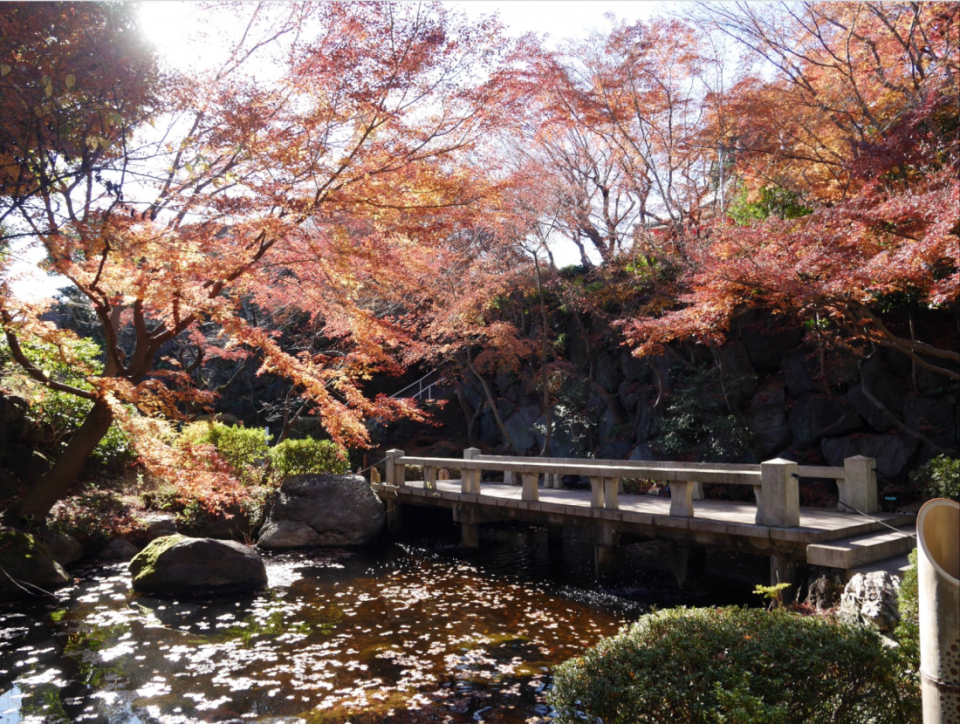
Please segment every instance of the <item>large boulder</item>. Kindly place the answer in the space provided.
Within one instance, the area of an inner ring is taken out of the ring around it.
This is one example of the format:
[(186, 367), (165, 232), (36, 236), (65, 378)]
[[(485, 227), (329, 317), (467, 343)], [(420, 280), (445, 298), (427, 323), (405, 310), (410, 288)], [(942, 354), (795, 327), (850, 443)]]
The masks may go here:
[(128, 561), (135, 557), (139, 551), (136, 545), (123, 539), (118, 538), (110, 541), (99, 553), (98, 558), (105, 561)]
[(638, 408), (636, 412), (635, 440), (639, 444), (647, 442), (654, 436), (657, 426), (657, 420), (656, 411), (653, 404), (654, 400), (647, 397), (642, 397), (638, 403)]
[(766, 459), (789, 445), (791, 438), (791, 429), (788, 421), (785, 390), (780, 385), (772, 385), (760, 389), (752, 398), (746, 417), (748, 426), (756, 435), (759, 445), (761, 458)]
[(755, 368), (768, 369), (774, 369), (778, 367), (782, 358), (786, 353), (799, 345), (804, 334), (803, 327), (781, 328), (768, 328), (764, 323), (741, 328), (739, 335), (750, 361)]
[(937, 445), (944, 448), (950, 448), (956, 446), (958, 441), (957, 407), (945, 398), (932, 399), (924, 397), (909, 397), (904, 405), (904, 421), (909, 428), (920, 432)]
[(156, 595), (176, 596), (186, 594), (207, 595), (259, 589), (267, 584), (267, 576), (263, 562), (258, 553), (251, 548), (234, 541), (224, 541), (206, 538), (191, 538), (177, 534), (155, 539), (131, 560), (129, 567), (134, 591)]
[(821, 444), (821, 451), (830, 466), (843, 466), (845, 458), (859, 455), (876, 459), (876, 470), (878, 478), (891, 481), (898, 481), (904, 478), (919, 446), (918, 441), (912, 436), (891, 434), (880, 436), (865, 436), (824, 439)]
[(883, 633), (888, 633), (893, 631), (900, 619), (898, 604), (900, 579), (884, 571), (875, 571), (868, 573), (858, 573), (848, 583), (841, 597), (840, 618), (843, 622), (868, 627)]
[[(289, 548), (309, 546), (352, 546), (370, 543), (380, 534), (385, 522), (384, 506), (364, 478), (358, 475), (319, 474), (293, 476), (284, 481), (280, 489), (267, 506), (268, 511), (258, 544), (265, 548)], [(303, 525), (284, 527), (281, 523), (298, 523)], [(312, 537), (306, 529), (312, 530), (316, 537)]]
[[(892, 418), (891, 414), (897, 415), (905, 392), (903, 384), (882, 362), (879, 356), (873, 356), (862, 367), (860, 384), (849, 389), (846, 397), (859, 415), (875, 430), (882, 433), (888, 432), (896, 428), (896, 418)], [(868, 398), (864, 390), (864, 384), (872, 396), (880, 402), (890, 414), (884, 411)]]
[(818, 351), (807, 347), (802, 347), (787, 354), (781, 361), (781, 367), (788, 392), (791, 397), (797, 398), (808, 392), (832, 390), (838, 387), (845, 388), (856, 383), (860, 379), (856, 359), (846, 354), (826, 354), (822, 369)]
[(824, 437), (842, 435), (859, 430), (863, 425), (863, 421), (849, 402), (843, 398), (806, 395), (799, 400), (791, 411), (789, 421), (795, 445), (798, 449), (811, 446)]
[(533, 425), (541, 413), (538, 407), (529, 406), (519, 408), (513, 415), (504, 421), (504, 426), (508, 434), (511, 447), (517, 454), (523, 454), (536, 445), (536, 437), (533, 430)]
[(42, 476), (48, 472), (51, 466), (48, 458), (31, 446), (13, 443), (8, 443), (6, 447), (3, 464), (8, 471), (21, 480), (31, 482), (39, 480)]
[(0, 565), (4, 573), (0, 577), (0, 601), (10, 601), (44, 593), (68, 583), (70, 579), (59, 563), (54, 560), (45, 545), (31, 535), (13, 528), (0, 526)]
[(738, 341), (734, 341), (719, 348), (717, 352), (722, 367), (724, 379), (724, 387), (732, 405), (739, 408), (743, 401), (751, 397), (757, 389), (758, 381), (758, 375), (751, 362), (744, 344)]
[(62, 566), (66, 566), (83, 558), (84, 550), (82, 544), (74, 537), (68, 534), (62, 533), (52, 533), (45, 539), (44, 543), (51, 557)]

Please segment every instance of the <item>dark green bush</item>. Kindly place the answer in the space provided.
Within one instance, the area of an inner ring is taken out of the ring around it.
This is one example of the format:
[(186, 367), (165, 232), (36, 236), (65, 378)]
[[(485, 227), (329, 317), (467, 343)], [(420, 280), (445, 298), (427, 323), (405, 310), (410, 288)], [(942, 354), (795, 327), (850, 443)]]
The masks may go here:
[(923, 489), (927, 499), (945, 498), (960, 502), (960, 458), (952, 458), (945, 455), (940, 455), (930, 460), (910, 475), (914, 484)]
[[(664, 416), (658, 423), (661, 436), (656, 442), (666, 459), (689, 459), (690, 454), (709, 462), (741, 462), (755, 458), (757, 437), (745, 423), (730, 413), (725, 402), (720, 381), (720, 369), (715, 368), (708, 370), (698, 370), (687, 375), (673, 392)], [(729, 379), (726, 384), (737, 386), (739, 380)]]
[(640, 621), (558, 668), (551, 703), (558, 709), (558, 723), (591, 721), (606, 724), (632, 724), (678, 722), (685, 724), (848, 724), (871, 723), (896, 724), (917, 721), (918, 692), (898, 652), (885, 646), (878, 635), (863, 628), (843, 626), (818, 617), (804, 617), (785, 611), (726, 608), (718, 609), (672, 609), (644, 616)]
[(344, 474), (349, 470), (349, 460), (345, 449), (331, 441), (325, 440), (319, 441), (309, 437), (302, 439), (286, 439), (270, 450), (271, 472), (281, 480), (292, 475), (329, 472), (327, 473)]
[(915, 671), (919, 671), (919, 618), (918, 595), (917, 558), (917, 548), (908, 555), (911, 566), (904, 575), (900, 585), (898, 600), (900, 620), (895, 631), (895, 636), (900, 644), (903, 655)]
[(269, 453), (268, 439), (266, 431), (260, 428), (247, 428), (230, 426), (219, 423), (197, 422), (185, 427), (181, 435), (181, 441), (190, 445), (207, 444), (214, 446), (222, 459), (230, 465), (239, 480), (245, 484), (255, 484), (260, 481)]

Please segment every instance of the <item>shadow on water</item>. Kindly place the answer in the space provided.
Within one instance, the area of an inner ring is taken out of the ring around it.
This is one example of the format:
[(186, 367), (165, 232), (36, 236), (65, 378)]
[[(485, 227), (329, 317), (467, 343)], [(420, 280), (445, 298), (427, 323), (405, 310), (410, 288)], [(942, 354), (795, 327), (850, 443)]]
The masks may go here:
[(524, 526), (484, 527), (479, 551), (466, 557), (458, 547), (458, 528), (435, 510), (406, 518), (408, 532), (385, 540), (379, 548), (361, 552), (315, 551), (266, 555), (271, 589), (259, 594), (224, 600), (167, 600), (133, 594), (123, 564), (80, 570), (76, 584), (44, 602), (0, 605), (0, 723), (83, 722), (110, 724), (213, 722), (526, 722), (549, 718), (545, 697), (553, 667), (655, 606), (751, 603), (751, 589), (766, 573), (765, 559), (710, 552), (705, 568), (678, 587), (670, 562), (671, 548), (661, 541), (622, 545), (617, 552), (617, 578), (600, 584), (593, 580), (593, 551), (569, 528), (562, 541), (549, 540), (545, 530)]

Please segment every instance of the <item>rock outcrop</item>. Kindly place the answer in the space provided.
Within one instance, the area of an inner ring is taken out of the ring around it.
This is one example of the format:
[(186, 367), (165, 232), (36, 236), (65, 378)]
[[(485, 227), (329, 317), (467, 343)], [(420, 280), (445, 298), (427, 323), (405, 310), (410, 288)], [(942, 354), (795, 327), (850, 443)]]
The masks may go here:
[(899, 588), (899, 579), (884, 571), (876, 571), (865, 574), (859, 572), (848, 582), (841, 598), (840, 619), (846, 623), (863, 625), (876, 630), (881, 633), (888, 633), (893, 631), (900, 619), (898, 606)]
[(267, 584), (267, 575), (262, 559), (254, 549), (236, 542), (174, 535), (155, 539), (130, 561), (129, 567), (134, 591), (160, 596), (221, 594), (261, 588)]
[(47, 537), (44, 543), (51, 557), (62, 566), (66, 566), (82, 558), (84, 553), (82, 544), (73, 536), (63, 533), (53, 533)]
[(299, 475), (288, 478), (267, 506), (268, 513), (258, 541), (259, 547), (279, 549), (315, 546), (355, 546), (372, 542), (380, 534), (385, 522), (385, 508), (364, 478), (358, 475), (319, 474), (315, 475)]
[(10, 601), (42, 594), (66, 584), (70, 579), (59, 563), (55, 561), (45, 546), (33, 536), (13, 528), (0, 527), (0, 586), (0, 601)]

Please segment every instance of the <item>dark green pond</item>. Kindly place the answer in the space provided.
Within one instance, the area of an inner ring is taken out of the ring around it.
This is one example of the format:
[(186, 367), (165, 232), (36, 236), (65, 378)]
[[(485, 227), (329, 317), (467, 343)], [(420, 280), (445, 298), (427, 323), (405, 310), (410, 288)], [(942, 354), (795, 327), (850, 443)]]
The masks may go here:
[(75, 585), (42, 602), (0, 606), (0, 724), (55, 722), (127, 723), (250, 722), (532, 722), (550, 718), (545, 698), (552, 668), (654, 606), (750, 603), (752, 585), (763, 580), (765, 560), (710, 552), (705, 570), (679, 588), (669, 565), (670, 547), (657, 541), (620, 547), (617, 580), (598, 585), (592, 578), (592, 552), (570, 529), (563, 543), (549, 542), (545, 531), (531, 528), (484, 529), (480, 553), (465, 558), (458, 549), (455, 526), (425, 518), (408, 526), (419, 533), (391, 539), (374, 551), (290, 553), (266, 556), (271, 589), (259, 595), (227, 600), (161, 600), (132, 593), (124, 564), (77, 570)]

